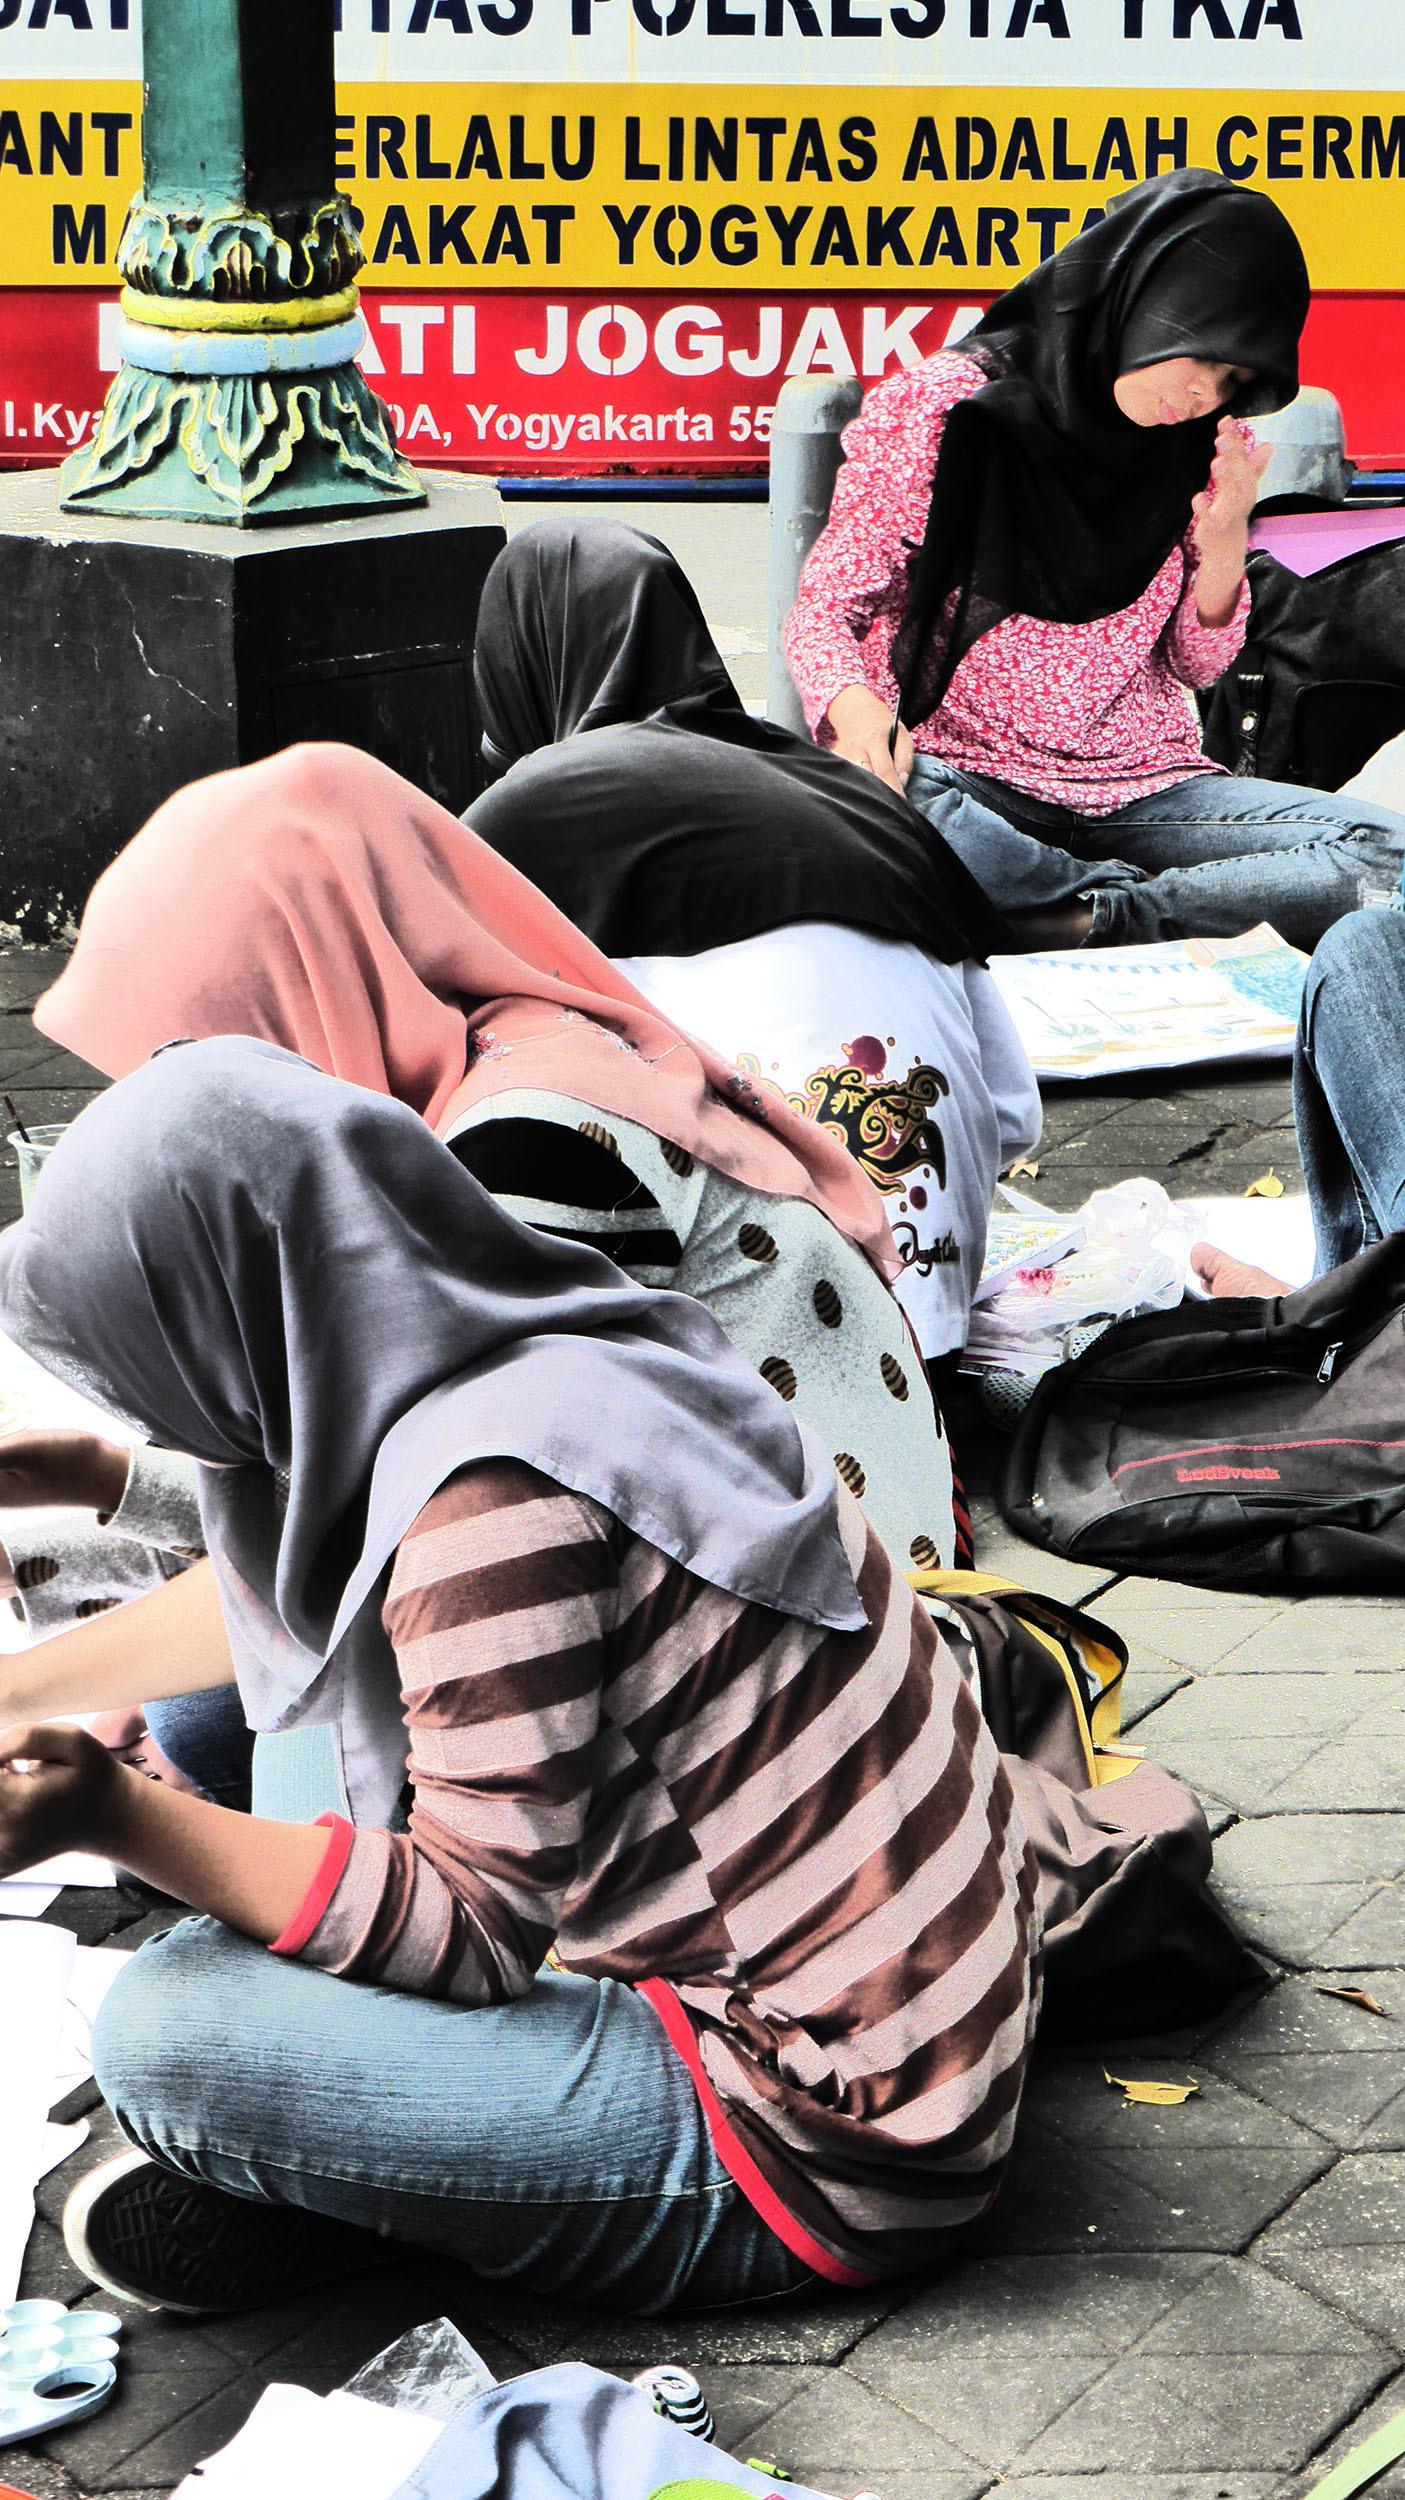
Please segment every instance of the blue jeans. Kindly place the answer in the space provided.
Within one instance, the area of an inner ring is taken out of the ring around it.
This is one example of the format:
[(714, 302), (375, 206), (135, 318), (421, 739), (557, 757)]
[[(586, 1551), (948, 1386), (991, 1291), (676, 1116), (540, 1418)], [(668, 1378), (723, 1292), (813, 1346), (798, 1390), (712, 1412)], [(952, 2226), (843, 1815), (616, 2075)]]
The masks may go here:
[(148, 1728), (164, 1755), (205, 1796), (220, 1805), (247, 1812), (251, 1806), (253, 1741), (236, 1687), (228, 1685), (149, 1702), (144, 1706)]
[(714, 2152), (694, 2087), (651, 2008), (625, 1984), (541, 1971), (527, 1997), (500, 2007), (473, 2010), (345, 1980), (279, 1957), (202, 1917), (144, 1946), (113, 1985), (94, 2030), (94, 2071), (114, 2114), (130, 2139), (175, 2172), (243, 2197), (298, 2206), (458, 2259), (486, 2278), (633, 2311), (728, 2305), (787, 2294), (817, 2281), (750, 2208)]
[(1308, 952), (1341, 916), (1396, 892), (1405, 860), (1405, 817), (1362, 800), (1251, 778), (1202, 773), (1101, 817), (1090, 817), (919, 754), (906, 790), (909, 800), (951, 843), (997, 906), (1008, 913), (1092, 901), (1094, 944), (1135, 943), (1190, 936), (1233, 935), (1267, 920), (1292, 944)]
[(1319, 1274), (1331, 1269), (1390, 1232), (1405, 1229), (1405, 916), (1398, 911), (1372, 910), (1349, 914), (1327, 933), (1313, 955), (1305, 985), (1293, 1071), (1293, 1098), (1299, 1150), (1313, 1214)]

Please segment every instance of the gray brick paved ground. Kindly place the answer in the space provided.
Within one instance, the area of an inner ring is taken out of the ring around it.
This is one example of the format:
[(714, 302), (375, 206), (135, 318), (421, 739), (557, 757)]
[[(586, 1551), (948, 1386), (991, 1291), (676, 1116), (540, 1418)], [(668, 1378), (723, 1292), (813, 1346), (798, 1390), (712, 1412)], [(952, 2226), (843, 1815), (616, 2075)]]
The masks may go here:
[[(698, 2370), (726, 2441), (840, 2493), (865, 2487), (897, 2500), (1302, 2500), (1320, 2470), (1405, 2404), (1405, 1688), (1397, 1671), (1402, 1613), (1391, 1601), (1249, 1599), (1078, 1570), (1022, 1548), (998, 1524), (988, 1490), (990, 1451), (970, 1450), (983, 1562), (1100, 1610), (1134, 1645), (1128, 1704), (1140, 1744), (1199, 1784), (1214, 1806), (1220, 1885), (1266, 1959), (1263, 1993), (1211, 2026), (1153, 2043), (1100, 2043), (1118, 2073), (1196, 2078), (1201, 2094), (1181, 2108), (1128, 2107), (1103, 2082), (1101, 2057), (1085, 2048), (1042, 2055), (1032, 2081), (1016, 2160), (996, 2215), (965, 2258), (938, 2278), (869, 2295), (676, 2323), (625, 2321), (477, 2288), (464, 2271), (414, 2256), (352, 2283), (226, 2322), (131, 2318), (119, 2397), (102, 2416), (4, 2467), (44, 2500), (158, 2500), (195, 2459), (230, 2435), (271, 2377), (329, 2388), (404, 2327), (442, 2311), (455, 2318), (502, 2374), (571, 2355), (623, 2373), (671, 2357)], [(1063, 1207), (1100, 1184), (1148, 1170), (1185, 1196), (1241, 1188), (1269, 1164), (1297, 1183), (1285, 1072), (1215, 1072), (1172, 1088), (1161, 1079), (1052, 1097), (1038, 1186)], [(83, 1071), (34, 1036), (26, 1015), (50, 959), (0, 958), (0, 1082), (34, 1120), (67, 1116), (81, 1101)], [(100, 2113), (88, 2149), (46, 2185), (24, 2290), (82, 2297), (54, 2226), (73, 2173), (108, 2149), (110, 2123)], [(149, 1904), (130, 1889), (111, 1899), (68, 1896), (51, 1915), (124, 1945), (150, 1928)], [(1387, 2010), (1380, 2018), (1319, 1988), (1364, 1986)], [(1405, 2468), (1375, 2485), (1376, 2500), (1405, 2500)], [(0, 1218), (14, 1212), (13, 1173), (0, 1173)]]

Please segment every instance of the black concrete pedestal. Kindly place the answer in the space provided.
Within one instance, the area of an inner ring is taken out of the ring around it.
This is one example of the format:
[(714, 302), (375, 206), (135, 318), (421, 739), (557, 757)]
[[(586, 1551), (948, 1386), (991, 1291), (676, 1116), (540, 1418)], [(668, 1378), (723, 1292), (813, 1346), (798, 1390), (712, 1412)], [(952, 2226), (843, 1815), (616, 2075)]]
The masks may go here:
[(378, 756), (458, 812), (476, 788), (477, 734), (472, 705), (471, 656), (481, 583), (504, 538), (497, 493), (483, 482), (438, 474), (424, 506), (354, 519), (242, 531), (198, 524), (130, 523), (61, 512), (56, 471), (0, 477), (0, 916), (33, 940), (51, 937), (77, 916), (95, 877), (163, 798), (187, 781), (311, 738), (346, 740)]

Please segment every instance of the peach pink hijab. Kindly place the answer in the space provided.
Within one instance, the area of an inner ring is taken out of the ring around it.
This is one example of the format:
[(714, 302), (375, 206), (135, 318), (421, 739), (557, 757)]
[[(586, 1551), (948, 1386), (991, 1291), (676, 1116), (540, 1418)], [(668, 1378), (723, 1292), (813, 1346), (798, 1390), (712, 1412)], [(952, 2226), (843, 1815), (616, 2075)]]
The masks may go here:
[(747, 1186), (813, 1203), (889, 1277), (899, 1265), (879, 1195), (838, 1143), (659, 1013), (530, 882), (435, 802), (361, 750), (312, 744), (187, 786), (158, 810), (93, 887), (70, 964), (33, 1010), (38, 1028), (114, 1078), (130, 1073), (167, 1041), (238, 1034), (277, 1043), (341, 1079), (401, 1099), (442, 1135), (470, 1103), (516, 1086), (561, 1093), (638, 1123)]

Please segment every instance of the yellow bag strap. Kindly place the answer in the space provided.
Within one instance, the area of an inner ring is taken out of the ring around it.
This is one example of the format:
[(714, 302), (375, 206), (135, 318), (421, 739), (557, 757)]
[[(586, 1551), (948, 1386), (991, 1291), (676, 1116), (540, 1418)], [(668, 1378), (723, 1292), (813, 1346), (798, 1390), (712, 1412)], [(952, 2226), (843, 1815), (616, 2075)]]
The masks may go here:
[(1050, 1621), (1050, 1600), (1003, 1577), (964, 1570), (922, 1569), (904, 1575), (919, 1596), (955, 1598), (991, 1595), (1000, 1598), (1057, 1662), (1073, 1703), (1090, 1786), (1101, 1786), (1134, 1771), (1141, 1756), (1119, 1747), (1121, 1691), (1126, 1659), (1094, 1634), (1086, 1618), (1078, 1617), (1077, 1652), (1098, 1683), (1099, 1691), (1090, 1713), (1084, 1686), (1069, 1652), (1070, 1633), (1056, 1614)]

